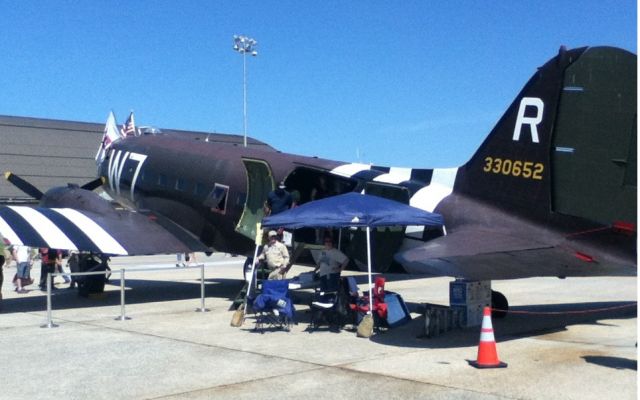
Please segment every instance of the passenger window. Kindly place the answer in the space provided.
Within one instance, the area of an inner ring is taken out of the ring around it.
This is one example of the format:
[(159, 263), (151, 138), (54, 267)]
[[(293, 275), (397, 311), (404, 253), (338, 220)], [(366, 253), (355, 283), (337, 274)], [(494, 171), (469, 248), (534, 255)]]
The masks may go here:
[(163, 174), (159, 174), (158, 176), (157, 183), (159, 186), (167, 186), (168, 184), (168, 180), (167, 176)]
[(197, 182), (194, 188), (194, 194), (199, 198), (205, 198), (208, 193), (206, 187), (203, 183)]
[(228, 186), (215, 183), (214, 189), (213, 189), (205, 201), (204, 205), (210, 208), (214, 212), (225, 214), (226, 212), (227, 200), (229, 188)]
[(186, 180), (185, 180), (181, 178), (177, 178), (175, 186), (175, 189), (179, 191), (184, 191), (186, 188), (187, 184)]

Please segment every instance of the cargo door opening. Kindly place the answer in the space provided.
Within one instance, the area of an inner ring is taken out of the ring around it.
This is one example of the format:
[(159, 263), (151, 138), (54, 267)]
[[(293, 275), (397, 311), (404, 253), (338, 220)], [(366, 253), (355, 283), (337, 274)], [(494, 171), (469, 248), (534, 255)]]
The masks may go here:
[(237, 232), (255, 241), (257, 230), (257, 223), (261, 222), (264, 215), (264, 203), (268, 196), (269, 192), (276, 188), (271, 169), (266, 162), (259, 160), (255, 160), (243, 159), (247, 175), (247, 195), (242, 215), (236, 227)]

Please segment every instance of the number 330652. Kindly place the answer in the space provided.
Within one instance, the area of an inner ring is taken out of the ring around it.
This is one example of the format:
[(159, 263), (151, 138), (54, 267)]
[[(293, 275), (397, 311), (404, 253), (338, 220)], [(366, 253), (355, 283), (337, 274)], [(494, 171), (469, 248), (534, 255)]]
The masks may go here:
[(544, 164), (538, 162), (536, 163), (529, 161), (515, 160), (491, 157), (487, 157), (484, 159), (485, 163), (483, 170), (484, 172), (489, 173), (500, 174), (508, 176), (521, 177), (527, 179), (542, 180), (543, 178)]

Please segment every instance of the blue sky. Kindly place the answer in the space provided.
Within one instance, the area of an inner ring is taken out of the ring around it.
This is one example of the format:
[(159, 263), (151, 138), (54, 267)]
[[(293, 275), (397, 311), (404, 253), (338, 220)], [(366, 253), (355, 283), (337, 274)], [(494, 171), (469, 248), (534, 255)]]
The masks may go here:
[(138, 125), (211, 132), (242, 133), (242, 56), (232, 50), (233, 34), (245, 34), (258, 40), (258, 58), (248, 58), (248, 134), (283, 151), (338, 160), (422, 168), (458, 166), (466, 162), (534, 71), (557, 53), (559, 46), (612, 45), (637, 53), (637, 5), (635, 0), (511, 1), (251, 1), (20, 1), (0, 0), (0, 114), (103, 123), (112, 109), (121, 124), (132, 109)]

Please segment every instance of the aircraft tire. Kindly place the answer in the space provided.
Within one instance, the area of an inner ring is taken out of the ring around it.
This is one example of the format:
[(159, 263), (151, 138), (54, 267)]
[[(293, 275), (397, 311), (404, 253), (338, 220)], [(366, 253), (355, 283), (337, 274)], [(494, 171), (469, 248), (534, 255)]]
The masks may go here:
[[(507, 315), (507, 311), (509, 306), (507, 299), (501, 292), (491, 290), (491, 302), (492, 308), (498, 309), (492, 311), (492, 318), (503, 318)], [(501, 310), (503, 311), (496, 311)]]

